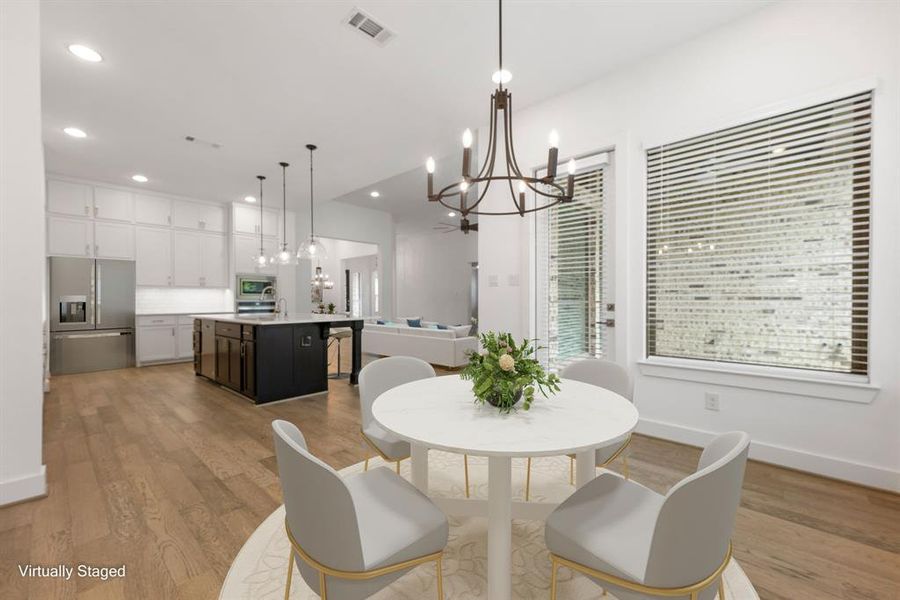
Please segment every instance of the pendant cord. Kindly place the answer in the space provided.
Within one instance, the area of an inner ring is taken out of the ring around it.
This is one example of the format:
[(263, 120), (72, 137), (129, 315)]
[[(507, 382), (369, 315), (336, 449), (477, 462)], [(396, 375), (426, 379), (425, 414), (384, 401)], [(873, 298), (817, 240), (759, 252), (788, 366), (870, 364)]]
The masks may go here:
[(503, 42), (502, 38), (503, 34), (502, 23), (502, 0), (498, 0), (498, 6), (499, 16), (498, 20), (499, 38), (499, 70), (501, 74), (500, 79), (499, 87), (502, 91), (503, 87), (502, 75), (503, 65)]
[(313, 176), (313, 149), (310, 149), (310, 204), (311, 226), (311, 239), (315, 238), (314, 237), (314, 217)]
[(283, 247), (287, 246), (286, 229), (286, 167), (289, 165), (286, 163), (281, 163), (283, 171), (283, 235)]
[(259, 200), (260, 214), (260, 222), (259, 226), (260, 234), (260, 255), (264, 254), (263, 229), (263, 182), (265, 178), (264, 176), (257, 176), (259, 180), (260, 184), (260, 196)]

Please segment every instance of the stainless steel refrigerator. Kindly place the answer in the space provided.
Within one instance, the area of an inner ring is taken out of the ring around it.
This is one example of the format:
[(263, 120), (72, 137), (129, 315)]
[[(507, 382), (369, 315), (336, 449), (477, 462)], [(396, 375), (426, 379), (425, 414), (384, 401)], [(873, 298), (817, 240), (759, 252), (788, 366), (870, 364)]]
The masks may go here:
[(135, 266), (133, 261), (53, 257), (49, 261), (50, 294), (49, 299), (50, 333), (50, 374), (64, 374), (130, 367), (135, 364)]

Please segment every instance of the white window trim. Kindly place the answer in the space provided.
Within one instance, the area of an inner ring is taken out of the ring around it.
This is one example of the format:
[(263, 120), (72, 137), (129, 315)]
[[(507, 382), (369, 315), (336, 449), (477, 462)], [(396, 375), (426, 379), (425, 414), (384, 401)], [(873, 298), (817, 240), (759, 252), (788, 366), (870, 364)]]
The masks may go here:
[(645, 376), (695, 382), (728, 387), (732, 387), (865, 404), (872, 403), (881, 388), (870, 383), (867, 377), (824, 372), (808, 371), (809, 376), (804, 376), (796, 369), (761, 366), (677, 358), (649, 357), (638, 361), (639, 372)]
[[(641, 356), (637, 361), (640, 374), (647, 376), (811, 397), (866, 404), (873, 402), (881, 388), (871, 382), (871, 364), (868, 376), (814, 371), (809, 371), (809, 378), (798, 374), (808, 371), (773, 366), (715, 362), (692, 359), (647, 356), (646, 285), (647, 262), (645, 254), (641, 259), (640, 332), (639, 345)], [(881, 81), (875, 77), (864, 77), (715, 120), (703, 127), (675, 128), (653, 138), (646, 138), (638, 143), (641, 158), (638, 165), (640, 177), (639, 188), (640, 200), (639, 213), (641, 249), (646, 247), (647, 215), (647, 149), (717, 130), (737, 126), (749, 121), (763, 119), (785, 112), (801, 109), (808, 105), (832, 101), (843, 97), (871, 90), (873, 94), (873, 114), (877, 109), (882, 90)], [(869, 319), (870, 353), (874, 314), (870, 309)]]

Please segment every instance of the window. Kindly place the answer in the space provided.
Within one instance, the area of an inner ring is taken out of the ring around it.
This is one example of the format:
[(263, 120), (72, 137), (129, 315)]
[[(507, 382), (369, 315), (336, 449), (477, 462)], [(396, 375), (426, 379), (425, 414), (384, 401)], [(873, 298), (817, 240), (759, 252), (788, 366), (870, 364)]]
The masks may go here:
[[(579, 159), (579, 170), (575, 178), (574, 201), (536, 213), (536, 336), (543, 347), (540, 357), (551, 369), (556, 370), (575, 360), (587, 357), (601, 357), (605, 355), (606, 332), (605, 328), (607, 293), (605, 288), (604, 253), (604, 174), (607, 154)], [(565, 187), (565, 175), (556, 180)]]
[(867, 373), (870, 178), (871, 170), (871, 93), (868, 92), (651, 149), (647, 153), (647, 352), (649, 356), (676, 357), (859, 374)]
[(357, 317), (361, 315), (361, 276), (360, 272), (352, 272), (351, 293), (351, 312), (352, 316)]

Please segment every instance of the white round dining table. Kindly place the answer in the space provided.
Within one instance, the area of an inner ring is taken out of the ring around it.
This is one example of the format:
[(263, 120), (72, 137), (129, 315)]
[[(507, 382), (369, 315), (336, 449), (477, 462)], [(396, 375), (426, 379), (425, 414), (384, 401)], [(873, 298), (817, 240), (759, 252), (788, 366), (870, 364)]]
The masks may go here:
[(555, 506), (549, 503), (512, 501), (511, 458), (576, 454), (576, 486), (580, 487), (595, 477), (595, 450), (629, 434), (637, 426), (638, 414), (633, 404), (622, 396), (603, 388), (574, 380), (564, 379), (560, 382), (560, 391), (546, 398), (537, 393), (529, 411), (519, 409), (503, 415), (493, 406), (473, 403), (472, 383), (455, 374), (418, 380), (386, 391), (375, 400), (372, 409), (374, 418), (383, 428), (411, 443), (412, 483), (428, 495), (428, 449), (438, 449), (456, 453), (488, 457), (488, 500), (456, 498), (432, 498), (446, 514), (456, 516), (486, 516), (488, 520), (488, 599), (507, 600), (511, 597), (511, 522), (513, 518), (543, 520)]

